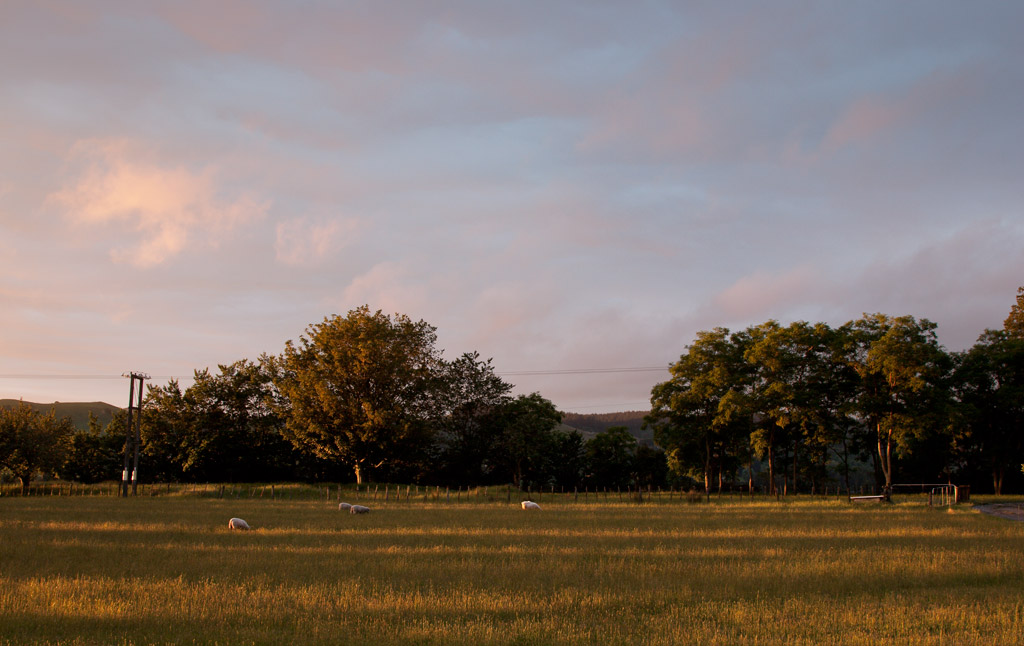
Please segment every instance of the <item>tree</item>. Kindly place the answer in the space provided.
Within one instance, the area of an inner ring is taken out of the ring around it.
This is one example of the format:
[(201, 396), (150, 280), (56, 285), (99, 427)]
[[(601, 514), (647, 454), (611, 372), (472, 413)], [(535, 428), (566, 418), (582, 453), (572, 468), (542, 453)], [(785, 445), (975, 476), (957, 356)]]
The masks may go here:
[(288, 341), (284, 353), (275, 364), (275, 383), (290, 406), (286, 428), (287, 435), (296, 447), (311, 451), (320, 458), (336, 460), (352, 469), (358, 483), (363, 483), (370, 470), (390, 461), (402, 461), (423, 450), (429, 435), (429, 421), (434, 414), (435, 390), (441, 354), (435, 348), (435, 328), (422, 321), (414, 322), (404, 315), (388, 316), (363, 306), (349, 312), (345, 318), (336, 315), (308, 327), (298, 344)]
[(637, 447), (636, 439), (625, 426), (613, 426), (591, 438), (586, 444), (586, 453), (590, 469), (589, 478), (595, 487), (623, 488), (632, 484), (635, 467), (634, 460)]
[[(853, 394), (856, 374), (845, 360), (843, 334), (822, 323), (812, 325), (806, 322), (796, 322), (784, 328), (772, 321), (749, 330), (751, 342), (744, 356), (750, 362), (755, 376), (751, 399), (762, 423), (754, 438), (760, 456), (768, 453), (770, 478), (774, 483), (773, 453), (777, 433), (782, 433), (792, 448), (792, 488), (797, 491), (798, 475), (803, 474), (811, 480), (812, 486), (826, 474), (829, 448), (846, 442), (845, 432), (848, 428), (846, 410)], [(841, 452), (848, 464), (848, 450)]]
[(587, 468), (586, 447), (586, 442), (582, 434), (576, 430), (566, 432), (555, 432), (551, 456), (552, 462), (550, 473), (554, 483), (568, 489), (582, 486), (585, 472)]
[(737, 432), (748, 428), (747, 421), (740, 414), (747, 369), (743, 356), (745, 341), (743, 335), (731, 335), (724, 327), (708, 332), (699, 332), (695, 341), (670, 369), (670, 380), (653, 386), (651, 400), (652, 411), (645, 417), (645, 426), (653, 428), (655, 442), (666, 450), (670, 466), (680, 475), (698, 474), (703, 479), (705, 494), (710, 494), (712, 477), (716, 468), (721, 473), (726, 461), (725, 450), (730, 447)]
[(986, 330), (970, 350), (960, 356), (953, 381), (956, 406), (953, 429), (964, 461), (970, 464), (985, 465), (990, 474), (994, 493), (1001, 494), (1007, 470), (1019, 463), (1024, 445), (1022, 434), (1024, 427), (1024, 337), (1018, 338), (1003, 330)]
[(561, 422), (562, 416), (551, 402), (536, 392), (528, 395), (521, 395), (512, 400), (505, 406), (501, 434), (497, 443), (495, 456), (515, 485), (521, 488), (528, 482), (537, 483), (547, 479), (550, 469), (549, 461), (557, 436), (557, 427)]
[(195, 372), (195, 383), (185, 392), (185, 399), (191, 410), (191, 440), (198, 445), (193, 470), (207, 480), (258, 481), (285, 477), (294, 461), (294, 447), (283, 437), (284, 422), (278, 412), (282, 407), (273, 405), (278, 398), (265, 356), (258, 364), (244, 359), (229, 365), (218, 365), (219, 374), (213, 375), (206, 369)]
[[(171, 379), (166, 386), (152, 386), (148, 388), (142, 411), (140, 452), (143, 457), (140, 469), (146, 478), (165, 482), (187, 480), (195, 481), (201, 474), (197, 473), (202, 462), (202, 445), (194, 437), (194, 421), (192, 405), (176, 379)], [(120, 435), (124, 437), (124, 422), (115, 417), (110, 426), (117, 428)]]
[(637, 446), (634, 458), (634, 478), (638, 487), (659, 487), (667, 483), (668, 472), (667, 459), (664, 450), (641, 443)]
[(116, 480), (120, 477), (125, 439), (125, 434), (116, 435), (110, 430), (102, 427), (94, 414), (89, 412), (89, 429), (74, 432), (70, 438), (68, 454), (60, 472), (63, 478), (83, 483), (95, 483), (108, 480)]
[(487, 481), (494, 466), (492, 458), (493, 448), (497, 438), (501, 413), (510, 400), (511, 386), (496, 375), (490, 359), (481, 361), (477, 352), (464, 354), (452, 362), (442, 362), (437, 391), (437, 416), (436, 425), (438, 429), (436, 469), (442, 480), (450, 484), (474, 485)]
[(885, 493), (890, 494), (893, 480), (893, 464), (896, 453), (907, 451), (916, 439), (942, 426), (938, 419), (943, 412), (944, 383), (951, 365), (950, 358), (938, 344), (934, 324), (926, 319), (918, 320), (911, 316), (891, 317), (881, 314), (866, 315), (853, 325), (861, 350), (853, 355), (860, 378), (858, 412), (875, 434), (879, 464), (884, 479)]
[(6, 467), (19, 479), (24, 490), (29, 484), (32, 476), (39, 472), (50, 474), (57, 472), (66, 459), (69, 440), (74, 428), (70, 418), (57, 418), (54, 409), (47, 414), (37, 413), (27, 404), (22, 401), (12, 408), (0, 408), (0, 467)]
[(1019, 339), (1024, 339), (1024, 286), (1018, 288), (1018, 293), (1016, 297), (1016, 302), (1011, 307), (1010, 313), (1004, 322), (1004, 329), (1009, 336)]

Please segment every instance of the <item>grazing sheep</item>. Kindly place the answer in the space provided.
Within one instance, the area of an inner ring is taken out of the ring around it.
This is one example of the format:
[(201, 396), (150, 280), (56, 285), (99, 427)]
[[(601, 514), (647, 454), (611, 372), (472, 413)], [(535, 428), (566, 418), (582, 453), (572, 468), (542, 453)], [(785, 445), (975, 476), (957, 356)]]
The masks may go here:
[(339, 511), (349, 511), (352, 507), (352, 505), (346, 502), (340, 502), (338, 507)]
[(536, 503), (532, 501), (526, 500), (528, 501), (522, 501), (521, 505), (523, 510), (541, 510), (541, 507)]
[(234, 530), (250, 530), (250, 527), (245, 520), (238, 518), (231, 518), (228, 525), (229, 529)]
[(358, 505), (351, 505), (349, 512), (352, 514), (364, 514), (370, 512), (370, 508), (364, 506)]

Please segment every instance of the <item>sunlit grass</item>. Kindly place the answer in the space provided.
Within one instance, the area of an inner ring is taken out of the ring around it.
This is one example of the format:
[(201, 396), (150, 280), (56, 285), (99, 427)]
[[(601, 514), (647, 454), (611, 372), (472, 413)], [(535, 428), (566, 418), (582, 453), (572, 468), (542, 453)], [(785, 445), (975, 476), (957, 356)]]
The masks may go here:
[[(503, 503), (390, 502), (361, 517), (337, 512), (336, 503), (250, 499), (31, 497), (0, 499), (0, 644), (216, 643), (227, 644), (969, 644), (1016, 643), (1024, 630), (1024, 526), (961, 509), (949, 513), (917, 504), (854, 506), (843, 501), (785, 502), (728, 499), (708, 504), (547, 503), (543, 512), (527, 512)], [(226, 529), (230, 516), (244, 517), (255, 530), (242, 534)]]

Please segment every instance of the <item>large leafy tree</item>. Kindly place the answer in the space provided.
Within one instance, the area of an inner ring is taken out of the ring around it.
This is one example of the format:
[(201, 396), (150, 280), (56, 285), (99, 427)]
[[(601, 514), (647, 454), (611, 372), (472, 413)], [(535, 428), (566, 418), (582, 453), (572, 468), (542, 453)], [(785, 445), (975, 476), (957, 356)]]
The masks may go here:
[(637, 443), (636, 439), (625, 426), (613, 426), (591, 438), (586, 444), (586, 450), (590, 471), (589, 478), (593, 485), (598, 486), (621, 488), (631, 485), (634, 478)]
[[(116, 425), (112, 421), (105, 430), (90, 411), (88, 429), (75, 431), (70, 438), (68, 453), (65, 462), (60, 471), (63, 478), (85, 483), (92, 483), (118, 479), (123, 465), (122, 458), (126, 438), (123, 432), (117, 433), (117, 429), (123, 429), (123, 422)], [(126, 416), (123, 410), (116, 414), (121, 417)]]
[(389, 462), (407, 459), (425, 449), (431, 418), (436, 416), (436, 389), (440, 353), (435, 347), (436, 329), (423, 321), (415, 322), (403, 315), (389, 316), (363, 306), (349, 312), (345, 317), (335, 315), (309, 326), (297, 344), (288, 340), (284, 353), (276, 363), (275, 383), (290, 406), (286, 425), (288, 438), (299, 448), (309, 450), (320, 458), (338, 461), (352, 469), (358, 483), (364, 482), (370, 470)]
[(493, 452), (499, 434), (502, 412), (511, 399), (509, 393), (513, 387), (496, 375), (490, 360), (481, 360), (478, 353), (465, 353), (453, 361), (441, 363), (436, 395), (436, 424), (438, 435), (435, 448), (437, 455), (435, 469), (442, 480), (449, 483), (471, 485), (487, 482), (494, 467)]
[(218, 374), (211, 374), (209, 370), (196, 371), (194, 384), (186, 391), (186, 398), (191, 406), (193, 427), (191, 437), (199, 450), (197, 469), (210, 479), (257, 481), (284, 477), (294, 457), (292, 445), (282, 436), (284, 421), (274, 404), (279, 399), (265, 358), (257, 363), (244, 359), (229, 365), (218, 365)]
[(726, 328), (717, 328), (709, 332), (702, 331), (677, 362), (670, 366), (670, 379), (653, 387), (651, 401), (652, 410), (645, 418), (645, 426), (653, 428), (655, 442), (665, 449), (672, 468), (681, 475), (697, 474), (703, 479), (705, 492), (710, 493), (713, 473), (723, 469), (727, 449), (733, 445), (736, 433), (749, 430), (749, 417), (744, 417), (743, 393), (746, 381), (747, 366), (743, 359), (745, 339), (742, 335), (731, 335)]
[(63, 464), (67, 456), (70, 438), (75, 429), (70, 418), (57, 418), (55, 410), (45, 414), (38, 412), (24, 402), (19, 402), (15, 407), (0, 408), (0, 467), (7, 467), (20, 481), (23, 488), (28, 486), (32, 476), (39, 472), (55, 474)]
[(142, 450), (147, 459), (140, 470), (145, 477), (159, 480), (226, 481), (262, 481), (291, 477), (295, 472), (296, 449), (283, 436), (285, 407), (273, 383), (269, 357), (262, 357), (259, 362), (240, 360), (228, 365), (220, 365), (216, 374), (207, 369), (194, 371), (194, 384), (183, 391), (175, 379), (164, 386), (150, 387), (143, 410)]
[(502, 430), (496, 445), (495, 459), (518, 488), (528, 484), (542, 484), (550, 479), (552, 470), (550, 462), (558, 446), (558, 437), (560, 433), (557, 428), (563, 418), (552, 402), (535, 392), (528, 395), (520, 395), (507, 403), (503, 412)]
[(142, 411), (140, 473), (146, 479), (161, 481), (197, 480), (203, 478), (199, 472), (203, 461), (203, 442), (195, 437), (194, 406), (186, 391), (182, 390), (178, 381), (172, 378), (165, 386), (149, 386)]
[(856, 411), (874, 432), (878, 457), (886, 492), (890, 492), (893, 482), (894, 459), (898, 453), (909, 451), (914, 442), (942, 427), (941, 416), (945, 414), (946, 380), (952, 365), (951, 359), (937, 342), (936, 325), (926, 319), (918, 320), (911, 316), (891, 317), (881, 314), (871, 314), (855, 322), (853, 328), (860, 350), (851, 355), (860, 377), (859, 398)]
[(1003, 482), (1008, 469), (1019, 463), (1024, 442), (1021, 431), (1024, 426), (1024, 338), (1016, 339), (1001, 330), (987, 330), (974, 346), (960, 357), (954, 379), (954, 391), (957, 403), (953, 424), (960, 440), (958, 448), (967, 462), (986, 468), (991, 475), (993, 490), (997, 495), (1002, 493)]
[(552, 451), (551, 455), (552, 461), (550, 473), (554, 483), (568, 489), (582, 486), (587, 468), (586, 441), (581, 433), (576, 430), (566, 432), (558, 432), (554, 434)]
[(829, 448), (846, 441), (845, 431), (849, 428), (845, 413), (854, 394), (856, 374), (845, 360), (843, 334), (822, 323), (813, 325), (806, 322), (795, 322), (785, 328), (771, 321), (749, 330), (751, 340), (744, 357), (750, 362), (754, 376), (751, 400), (761, 422), (753, 438), (759, 454), (768, 453), (769, 473), (774, 476), (772, 453), (776, 437), (780, 435), (786, 439), (791, 449), (793, 486), (795, 491), (801, 472), (813, 481), (825, 475)]

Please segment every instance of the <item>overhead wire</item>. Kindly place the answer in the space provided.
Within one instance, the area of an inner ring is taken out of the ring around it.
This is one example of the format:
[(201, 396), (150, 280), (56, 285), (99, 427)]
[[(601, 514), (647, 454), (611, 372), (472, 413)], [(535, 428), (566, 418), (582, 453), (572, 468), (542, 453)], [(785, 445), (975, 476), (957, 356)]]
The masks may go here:
[[(499, 376), (530, 376), (563, 375), (607, 374), (624, 373), (657, 372), (668, 372), (668, 366), (650, 367), (607, 368), (553, 369), (497, 371), (494, 373)], [(43, 374), (22, 373), (18, 374), (0, 374), (0, 379), (43, 379), (66, 380), (110, 380), (126, 378), (124, 375), (74, 374)], [(149, 379), (190, 379), (195, 375), (152, 375)]]

